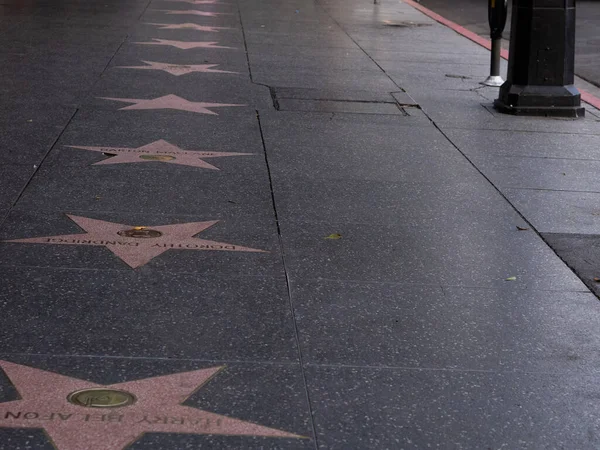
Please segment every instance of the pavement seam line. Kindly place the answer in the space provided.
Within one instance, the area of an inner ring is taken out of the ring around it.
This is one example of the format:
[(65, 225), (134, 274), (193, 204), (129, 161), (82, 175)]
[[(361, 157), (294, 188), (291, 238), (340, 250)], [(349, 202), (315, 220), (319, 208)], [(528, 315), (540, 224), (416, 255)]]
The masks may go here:
[(319, 449), (318, 438), (311, 401), (300, 342), (299, 331), (296, 318), (292, 296), (291, 286), (286, 261), (282, 235), (277, 211), (276, 202), (273, 186), (272, 172), (270, 167), (265, 139), (259, 111), (255, 110), (262, 143), (265, 162), (269, 180), (269, 185), (275, 221), (277, 228), (277, 233), (281, 259), (283, 267), (291, 317), (293, 323), (295, 342), (297, 347), (298, 361), (304, 385), (308, 410), (310, 417), (310, 425), (314, 436), (315, 450)]

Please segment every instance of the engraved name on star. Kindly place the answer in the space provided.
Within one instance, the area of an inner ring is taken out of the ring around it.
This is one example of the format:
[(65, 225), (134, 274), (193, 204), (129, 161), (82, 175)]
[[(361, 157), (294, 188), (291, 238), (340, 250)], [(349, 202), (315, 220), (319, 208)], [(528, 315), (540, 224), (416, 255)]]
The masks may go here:
[(232, 29), (229, 27), (225, 27), (205, 26), (192, 23), (174, 24), (152, 23), (147, 23), (148, 25), (152, 25), (158, 27), (161, 29), (188, 29), (207, 32), (220, 32), (218, 31), (223, 30)]
[(118, 110), (144, 110), (167, 109), (179, 110), (204, 114), (219, 115), (208, 108), (229, 107), (243, 107), (248, 105), (242, 104), (229, 104), (198, 102), (192, 102), (172, 94), (165, 96), (152, 99), (137, 99), (115, 98), (100, 97), (101, 99), (121, 102), (126, 103), (134, 103), (132, 105), (121, 108)]
[(175, 76), (179, 76), (197, 72), (198, 73), (228, 73), (233, 74), (239, 72), (234, 72), (222, 70), (212, 69), (214, 67), (218, 67), (218, 64), (190, 65), (183, 65), (164, 63), (149, 61), (141, 61), (147, 65), (145, 66), (115, 66), (115, 68), (126, 69), (149, 70), (160, 70)]
[(40, 244), (99, 246), (105, 247), (132, 268), (137, 268), (144, 265), (156, 257), (169, 250), (223, 251), (230, 252), (244, 252), (267, 253), (266, 251), (232, 244), (201, 239), (193, 237), (218, 223), (219, 220), (155, 226), (149, 227), (128, 225), (72, 215), (66, 215), (84, 230), (86, 234), (72, 234), (7, 240), (2, 242)]
[[(55, 450), (123, 450), (146, 433), (171, 433), (204, 435), (251, 436), (277, 438), (304, 438), (299, 435), (181, 404), (192, 394), (207, 384), (224, 367), (214, 367), (107, 385), (100, 384), (6, 361), (0, 361), (0, 366), (19, 393), (20, 399), (0, 403), (0, 428), (43, 428)], [(130, 403), (124, 402), (118, 405), (110, 400), (127, 397)], [(69, 398), (83, 398), (87, 403), (69, 402)]]
[(164, 140), (159, 140), (137, 148), (119, 147), (79, 146), (73, 146), (69, 145), (65, 147), (102, 153), (114, 156), (95, 163), (92, 165), (103, 165), (129, 163), (137, 163), (158, 162), (216, 170), (221, 170), (203, 159), (212, 158), (242, 156), (254, 155), (249, 153), (202, 151), (192, 151), (184, 150)]
[(156, 9), (155, 11), (165, 12), (166, 14), (173, 15), (192, 15), (210, 17), (216, 17), (220, 15), (230, 15), (233, 13), (210, 12), (206, 11), (194, 10), (164, 10)]
[(153, 38), (153, 42), (134, 42), (134, 44), (143, 45), (171, 46), (183, 50), (194, 49), (198, 48), (217, 49), (236, 49), (233, 47), (216, 45), (219, 43), (217, 42), (192, 42), (169, 40)]

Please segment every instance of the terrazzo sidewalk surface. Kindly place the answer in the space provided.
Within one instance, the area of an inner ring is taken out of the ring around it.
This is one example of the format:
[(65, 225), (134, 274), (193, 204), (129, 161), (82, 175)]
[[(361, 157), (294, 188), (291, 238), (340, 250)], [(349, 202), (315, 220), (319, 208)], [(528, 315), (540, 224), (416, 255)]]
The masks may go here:
[(0, 450), (367, 449), (596, 449), (600, 447), (600, 305), (595, 295), (600, 244), (600, 112), (588, 106), (586, 118), (579, 121), (503, 116), (490, 106), (498, 91), (478, 84), (488, 74), (489, 52), (400, 1), (334, 0), (116, 0), (25, 3), (9, 0), (0, 5), (0, 350)]

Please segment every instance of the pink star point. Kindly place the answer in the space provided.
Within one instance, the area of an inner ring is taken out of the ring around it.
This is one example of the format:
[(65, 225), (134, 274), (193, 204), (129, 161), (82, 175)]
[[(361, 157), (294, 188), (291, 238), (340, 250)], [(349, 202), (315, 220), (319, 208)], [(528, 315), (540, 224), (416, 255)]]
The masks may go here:
[(170, 15), (194, 15), (208, 17), (216, 17), (220, 15), (230, 15), (231, 13), (210, 12), (197, 10), (154, 10), (156, 11), (160, 11)]
[[(134, 269), (144, 265), (156, 257), (169, 250), (221, 251), (236, 252), (267, 253), (266, 251), (232, 244), (201, 239), (193, 237), (218, 223), (218, 220), (146, 227), (140, 227), (67, 214), (68, 217), (86, 232), (82, 234), (59, 235), (8, 240), (3, 242), (38, 244), (98, 246), (105, 247), (129, 266)], [(153, 232), (157, 236), (147, 237), (131, 237), (121, 233), (135, 229), (145, 229)]]
[(141, 61), (148, 65), (144, 66), (117, 66), (114, 68), (145, 70), (161, 70), (175, 76), (180, 76), (195, 72), (214, 73), (239, 73), (235, 72), (213, 69), (213, 67), (218, 67), (218, 64), (190, 65), (181, 65), (148, 61)]
[(212, 32), (219, 32), (219, 30), (232, 29), (228, 27), (205, 26), (192, 23), (175, 24), (153, 23), (147, 23), (150, 25), (156, 26), (162, 29), (190, 29), (199, 31)]
[(108, 154), (113, 156), (93, 164), (94, 165), (104, 165), (128, 163), (142, 163), (155, 162), (195, 167), (213, 170), (221, 170), (202, 159), (225, 157), (248, 156), (254, 154), (248, 153), (204, 151), (196, 150), (184, 150), (162, 139), (137, 148), (119, 147), (83, 146), (67, 146), (65, 147)]
[(231, 107), (248, 106), (241, 104), (224, 104), (218, 103), (192, 102), (172, 94), (164, 96), (153, 99), (135, 99), (117, 98), (99, 97), (102, 99), (127, 103), (132, 103), (134, 104), (120, 109), (121, 110), (142, 110), (165, 109), (172, 109), (204, 114), (219, 115), (208, 108), (225, 107)]
[(152, 42), (134, 42), (135, 44), (144, 45), (157, 45), (172, 46), (184, 50), (199, 48), (220, 49), (234, 49), (233, 47), (223, 46), (219, 46), (217, 42), (194, 42), (180, 41), (161, 39), (154, 38)]
[[(275, 437), (282, 438), (303, 438), (298, 435), (284, 431), (182, 405), (189, 396), (207, 383), (224, 368), (214, 367), (107, 385), (103, 385), (27, 366), (0, 360), (0, 366), (19, 393), (21, 399), (0, 403), (0, 428), (43, 428), (57, 450), (122, 450), (147, 432)], [(72, 404), (67, 399), (73, 392), (97, 388), (124, 391), (134, 396), (137, 401), (125, 406), (99, 409)]]

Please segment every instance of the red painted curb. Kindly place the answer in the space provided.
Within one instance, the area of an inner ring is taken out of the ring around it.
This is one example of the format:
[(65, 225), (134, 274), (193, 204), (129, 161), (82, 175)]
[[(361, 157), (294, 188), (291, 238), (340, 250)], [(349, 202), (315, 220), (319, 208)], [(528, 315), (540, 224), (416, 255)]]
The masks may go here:
[[(441, 16), (418, 3), (413, 0), (402, 0), (403, 2), (416, 9), (436, 21), (450, 28), (454, 31), (483, 47), (489, 50), (491, 49), (491, 41), (478, 35), (475, 33)], [(600, 98), (597, 97), (586, 91), (579, 89), (580, 94), (583, 101), (600, 110)], [(509, 55), (508, 50), (502, 48), (501, 57), (507, 60)]]

